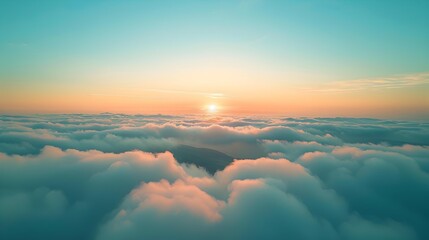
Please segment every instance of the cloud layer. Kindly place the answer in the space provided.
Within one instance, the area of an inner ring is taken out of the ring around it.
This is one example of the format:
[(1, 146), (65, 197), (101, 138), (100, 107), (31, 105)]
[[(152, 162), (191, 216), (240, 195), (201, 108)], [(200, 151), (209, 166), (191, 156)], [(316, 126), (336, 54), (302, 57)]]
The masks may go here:
[[(211, 239), (428, 239), (429, 208), (426, 202), (429, 197), (429, 124), (422, 122), (407, 122), (370, 119), (276, 118), (232, 118), (228, 117), (206, 118), (198, 116), (128, 115), (103, 114), (93, 115), (0, 116), (0, 238), (5, 239)], [(212, 175), (205, 169), (221, 155), (236, 159)], [(174, 153), (178, 146), (189, 146), (183, 161), (178, 162)]]

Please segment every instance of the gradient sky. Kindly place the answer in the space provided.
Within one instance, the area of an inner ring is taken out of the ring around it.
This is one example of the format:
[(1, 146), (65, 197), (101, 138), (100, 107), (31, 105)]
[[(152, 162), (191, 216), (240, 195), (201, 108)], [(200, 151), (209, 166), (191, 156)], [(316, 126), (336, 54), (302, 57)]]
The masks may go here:
[(429, 1), (364, 1), (281, 1), (259, 0), (197, 1), (58, 1), (6, 1), (0, 1), (0, 113), (92, 113), (103, 112), (176, 114), (189, 113), (205, 113), (207, 104), (216, 104), (221, 114), (280, 114), (288, 116), (336, 116), (429, 119)]

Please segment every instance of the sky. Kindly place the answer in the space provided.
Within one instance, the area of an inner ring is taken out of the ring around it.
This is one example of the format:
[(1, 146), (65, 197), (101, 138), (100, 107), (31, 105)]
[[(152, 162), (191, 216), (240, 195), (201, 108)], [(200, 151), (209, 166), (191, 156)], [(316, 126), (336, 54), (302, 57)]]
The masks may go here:
[(98, 113), (102, 112), (156, 114), (204, 114), (208, 112), (220, 114), (267, 114), (290, 116), (329, 117), (341, 116), (425, 120), (429, 119), (429, 5), (429, 1), (366, 1), (307, 0), (301, 1), (247, 0), (213, 1), (132, 1), (100, 1), (31, 1), (0, 1), (0, 112), (17, 114), (34, 113)]

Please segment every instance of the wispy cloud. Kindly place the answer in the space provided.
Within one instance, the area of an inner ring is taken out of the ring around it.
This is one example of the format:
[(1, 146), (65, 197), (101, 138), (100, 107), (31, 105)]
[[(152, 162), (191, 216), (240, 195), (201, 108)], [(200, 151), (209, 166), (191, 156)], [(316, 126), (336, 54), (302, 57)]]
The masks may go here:
[[(142, 89), (142, 91), (150, 92), (165, 93), (183, 94), (190, 95), (199, 95), (211, 98), (221, 98), (225, 97), (225, 94), (217, 92), (210, 92), (190, 91), (177, 90), (165, 89)], [(144, 97), (140, 94), (113, 94), (95, 93), (90, 94), (93, 96), (103, 96), (122, 97), (133, 98), (137, 98)]]
[(262, 35), (258, 37), (250, 40), (244, 43), (243, 44), (242, 46), (246, 48), (252, 47), (254, 46), (265, 42), (270, 38), (269, 35)]
[(29, 47), (29, 44), (25, 42), (10, 42), (6, 44), (7, 47), (14, 48), (24, 48)]
[(356, 91), (376, 89), (386, 89), (401, 88), (419, 85), (428, 84), (429, 82), (429, 72), (424, 73), (419, 73), (404, 75), (397, 75), (385, 77), (362, 79), (351, 80), (345, 81), (337, 81), (326, 83), (326, 84), (309, 89), (304, 89), (309, 91), (328, 92)]
[(201, 95), (206, 96), (212, 98), (221, 98), (225, 96), (223, 93), (213, 92), (209, 92), (191, 91), (178, 90), (164, 89), (144, 89), (144, 91), (148, 91), (164, 93), (173, 93), (184, 94), (197, 95)]

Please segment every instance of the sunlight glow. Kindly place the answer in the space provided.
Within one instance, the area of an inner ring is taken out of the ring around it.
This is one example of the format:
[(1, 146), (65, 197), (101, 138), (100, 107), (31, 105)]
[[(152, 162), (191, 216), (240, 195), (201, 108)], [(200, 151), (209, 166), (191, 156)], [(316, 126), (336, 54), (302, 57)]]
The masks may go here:
[(209, 113), (216, 113), (217, 111), (217, 106), (214, 104), (209, 104), (207, 108)]

